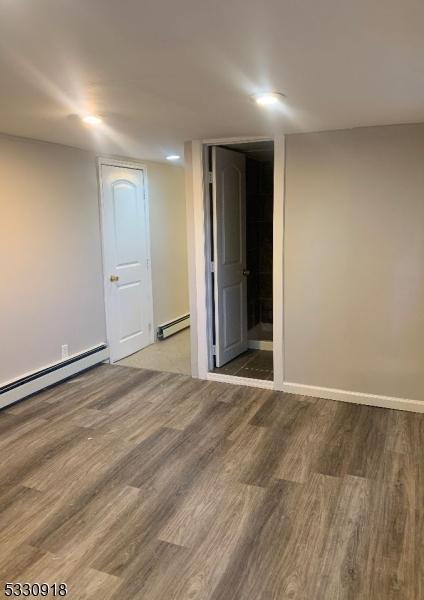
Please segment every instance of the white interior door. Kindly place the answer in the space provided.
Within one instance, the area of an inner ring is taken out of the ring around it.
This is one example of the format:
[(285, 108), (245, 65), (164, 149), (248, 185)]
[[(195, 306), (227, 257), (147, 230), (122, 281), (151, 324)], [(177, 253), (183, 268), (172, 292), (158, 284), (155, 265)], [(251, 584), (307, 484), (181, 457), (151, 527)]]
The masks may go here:
[(152, 320), (152, 307), (148, 220), (144, 175), (144, 170), (106, 165), (101, 165), (101, 172), (103, 215), (103, 238), (106, 297), (106, 309), (111, 362), (114, 362), (139, 350), (151, 343)]
[(213, 184), (213, 208), (214, 254), (215, 334), (216, 358), (216, 367), (223, 365), (247, 349), (247, 282), (244, 272), (246, 268), (246, 209), (245, 186), (245, 155), (218, 147), (212, 147)]

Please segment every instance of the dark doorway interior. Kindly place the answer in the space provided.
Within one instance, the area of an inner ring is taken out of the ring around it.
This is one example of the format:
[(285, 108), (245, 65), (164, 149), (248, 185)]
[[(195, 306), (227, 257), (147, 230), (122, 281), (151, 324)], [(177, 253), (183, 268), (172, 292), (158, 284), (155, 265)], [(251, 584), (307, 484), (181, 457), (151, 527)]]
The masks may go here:
[(273, 305), (272, 275), (273, 261), (273, 156), (267, 153), (262, 160), (247, 157), (246, 164), (246, 222), (247, 262), (250, 273), (248, 280), (248, 321), (249, 339), (263, 341), (272, 341)]

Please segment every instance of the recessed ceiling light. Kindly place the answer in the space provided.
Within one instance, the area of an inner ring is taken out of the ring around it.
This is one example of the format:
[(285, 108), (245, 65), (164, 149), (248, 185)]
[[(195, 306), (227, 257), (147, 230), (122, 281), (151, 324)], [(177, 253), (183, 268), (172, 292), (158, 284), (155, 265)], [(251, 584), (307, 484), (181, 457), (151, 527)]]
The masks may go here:
[(166, 160), (173, 161), (179, 160), (180, 159), (180, 155), (173, 154), (175, 155), (170, 155), (166, 156)]
[(87, 124), (92, 125), (96, 125), (101, 123), (102, 121), (103, 120), (99, 117), (95, 115), (87, 115), (83, 117), (82, 116), (82, 121)]
[(265, 93), (261, 93), (254, 95), (254, 99), (257, 104), (263, 106), (271, 106), (280, 103), (285, 96), (281, 93), (277, 92), (267, 92)]

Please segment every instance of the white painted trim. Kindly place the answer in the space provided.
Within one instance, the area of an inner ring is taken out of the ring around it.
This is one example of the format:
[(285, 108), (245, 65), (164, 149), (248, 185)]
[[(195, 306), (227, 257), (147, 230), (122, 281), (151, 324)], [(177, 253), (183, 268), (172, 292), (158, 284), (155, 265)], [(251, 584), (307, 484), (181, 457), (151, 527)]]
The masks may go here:
[(256, 349), (260, 350), (273, 351), (273, 341), (267, 340), (259, 340), (249, 339), (248, 342), (248, 348), (251, 349)]
[(198, 355), (197, 348), (198, 344), (197, 333), (198, 322), (197, 317), (197, 301), (196, 278), (195, 255), (195, 245), (194, 241), (195, 235), (193, 187), (193, 142), (185, 142), (184, 147), (185, 177), (186, 215), (187, 241), (187, 255), (188, 277), (189, 301), (189, 306), (191, 322), (190, 334), (191, 352), (191, 371), (192, 377), (198, 377)]
[[(191, 310), (192, 318), (192, 335), (197, 343), (196, 361), (192, 361), (192, 375), (204, 379), (208, 378), (211, 360), (209, 337), (211, 301), (207, 283), (210, 272), (210, 256), (208, 226), (208, 188), (203, 180), (206, 169), (204, 149), (211, 145), (255, 142), (256, 141), (274, 141), (274, 237), (273, 244), (274, 268), (274, 279), (279, 272), (281, 280), (273, 285), (274, 326), (273, 342), (274, 352), (274, 379), (277, 389), (281, 389), (283, 381), (283, 284), (282, 280), (283, 264), (284, 187), (285, 155), (285, 140), (284, 135), (274, 137), (245, 137), (195, 140), (187, 143), (190, 147), (191, 153), (187, 176), (188, 183), (192, 184), (187, 202), (188, 212), (187, 221), (189, 234), (192, 233), (194, 240), (189, 245), (189, 265), (195, 263), (195, 286), (191, 286), (191, 301), (195, 306), (195, 311)], [(192, 342), (192, 348), (196, 347)]]
[(233, 375), (229, 375), (221, 373), (217, 373), (209, 372), (206, 378), (207, 380), (236, 385), (266, 389), (274, 389), (274, 382), (271, 380), (265, 380), (243, 377)]
[(149, 336), (150, 344), (155, 343), (155, 334), (153, 304), (152, 268), (151, 253), (150, 213), (149, 189), (147, 167), (142, 163), (136, 161), (122, 160), (105, 157), (97, 158), (99, 194), (99, 208), (102, 261), (103, 285), (107, 343), (109, 347), (110, 333), (111, 329), (109, 304), (108, 281), (105, 262), (106, 258), (105, 246), (104, 223), (104, 204), (103, 197), (102, 166), (110, 166), (133, 169), (142, 171), (143, 175), (143, 184), (145, 200), (145, 214), (146, 220), (148, 273), (149, 275), (147, 285), (149, 320), (151, 324)]
[(284, 378), (284, 312), (285, 308), (284, 303), (284, 221), (285, 199), (285, 135), (279, 135), (274, 138), (274, 190), (273, 235), (273, 355), (274, 381), (275, 389), (280, 390), (282, 389)]
[[(212, 298), (213, 294), (213, 279), (214, 277), (212, 267), (212, 246), (213, 242), (212, 229), (212, 216), (209, 209), (205, 209), (205, 250), (206, 272), (206, 299)], [(206, 301), (207, 322), (208, 356), (208, 371), (212, 370), (214, 366), (213, 344), (214, 334), (214, 307), (212, 302)], [(208, 177), (204, 182), (204, 206), (209, 208), (213, 200), (211, 193), (211, 186)], [(203, 145), (203, 174), (209, 171), (209, 159), (209, 148)]]
[(296, 383), (283, 382), (283, 391), (289, 393), (346, 402), (398, 410), (402, 410), (420, 413), (424, 413), (424, 401), (415, 400), (356, 392), (331, 388), (327, 388)]
[(99, 166), (112, 166), (124, 168), (131, 168), (131, 169), (147, 171), (147, 166), (142, 162), (136, 160), (116, 159), (112, 157), (102, 156), (98, 156), (97, 161)]
[[(21, 385), (0, 395), (0, 408), (2, 408), (63, 380), (92, 366), (105, 361), (109, 358), (109, 350), (106, 348), (95, 353), (69, 364), (55, 370), (29, 382)], [(61, 363), (53, 363), (39, 370), (46, 369)], [(85, 350), (79, 354), (89, 351)]]
[(244, 143), (248, 143), (268, 141), (273, 141), (274, 137), (264, 136), (251, 136), (247, 137), (240, 137), (226, 138), (206, 139), (202, 139), (200, 143), (207, 145), (220, 145)]
[(193, 202), (194, 238), (195, 267), (196, 271), (197, 337), (197, 373), (199, 378), (206, 379), (209, 369), (207, 306), (208, 302), (206, 289), (207, 291), (206, 279), (208, 270), (206, 264), (206, 245), (205, 198), (204, 177), (203, 146), (200, 141), (193, 141), (192, 147)]

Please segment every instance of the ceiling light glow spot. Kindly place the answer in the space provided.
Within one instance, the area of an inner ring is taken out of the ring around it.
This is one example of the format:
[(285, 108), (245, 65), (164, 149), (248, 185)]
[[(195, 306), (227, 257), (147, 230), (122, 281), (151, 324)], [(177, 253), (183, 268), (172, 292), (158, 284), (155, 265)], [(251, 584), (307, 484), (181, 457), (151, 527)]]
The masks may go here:
[(285, 96), (283, 94), (276, 92), (267, 92), (265, 93), (261, 93), (254, 95), (254, 99), (257, 104), (261, 106), (272, 106), (280, 103)]
[(180, 159), (180, 155), (172, 154), (174, 155), (170, 155), (166, 156), (166, 160), (173, 161), (179, 160)]
[(90, 125), (97, 125), (101, 123), (102, 121), (103, 120), (99, 117), (95, 115), (87, 115), (82, 118), (82, 120), (83, 122)]

